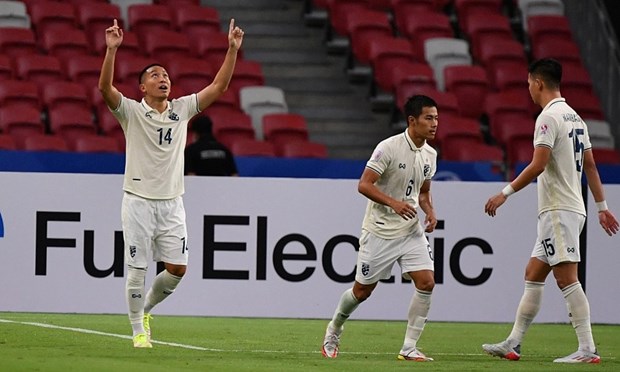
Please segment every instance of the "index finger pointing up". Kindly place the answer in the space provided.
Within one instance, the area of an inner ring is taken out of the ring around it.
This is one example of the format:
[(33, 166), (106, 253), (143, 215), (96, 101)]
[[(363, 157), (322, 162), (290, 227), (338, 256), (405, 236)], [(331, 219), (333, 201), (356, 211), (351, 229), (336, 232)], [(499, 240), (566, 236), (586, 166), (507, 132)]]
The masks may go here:
[(234, 18), (231, 18), (230, 24), (229, 27), (229, 33), (231, 33), (232, 32), (234, 28), (234, 24), (235, 22)]
[(118, 27), (118, 24), (117, 19), (114, 19), (113, 27), (114, 25), (114, 27)]

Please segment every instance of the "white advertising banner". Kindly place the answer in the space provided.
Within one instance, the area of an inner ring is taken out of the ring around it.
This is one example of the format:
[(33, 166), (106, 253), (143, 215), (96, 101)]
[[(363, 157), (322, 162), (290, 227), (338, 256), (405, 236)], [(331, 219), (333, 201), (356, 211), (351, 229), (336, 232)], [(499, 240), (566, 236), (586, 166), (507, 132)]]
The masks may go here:
[[(343, 291), (352, 285), (360, 227), (367, 200), (357, 192), (357, 180), (187, 177), (184, 200), (187, 214), (189, 258), (188, 272), (174, 294), (153, 311), (158, 314), (221, 316), (314, 318), (330, 318)], [(0, 280), (0, 311), (103, 313), (125, 313), (123, 248), (120, 217), (122, 175), (0, 173), (0, 213), (4, 236), (0, 238)], [(483, 214), (485, 201), (504, 186), (498, 183), (434, 182), (432, 192), (440, 228), (428, 236), (434, 253), (436, 284), (429, 319), (434, 321), (512, 322), (523, 288), (524, 269), (536, 238), (536, 193), (534, 184), (511, 197), (494, 219)], [(618, 282), (614, 270), (620, 259), (617, 238), (608, 238), (593, 217), (588, 223), (587, 291), (592, 309), (592, 321), (598, 323), (620, 323), (620, 318), (614, 311), (620, 304), (617, 287), (605, 284)], [(393, 282), (380, 283), (370, 298), (352, 316), (358, 319), (405, 319), (413, 288), (411, 283), (403, 283), (395, 266)], [(568, 322), (568, 317), (561, 293), (550, 275), (537, 322)], [(608, 204), (616, 211), (620, 211), (620, 187), (606, 186)], [(153, 262), (147, 276), (147, 287), (155, 276), (156, 266)]]

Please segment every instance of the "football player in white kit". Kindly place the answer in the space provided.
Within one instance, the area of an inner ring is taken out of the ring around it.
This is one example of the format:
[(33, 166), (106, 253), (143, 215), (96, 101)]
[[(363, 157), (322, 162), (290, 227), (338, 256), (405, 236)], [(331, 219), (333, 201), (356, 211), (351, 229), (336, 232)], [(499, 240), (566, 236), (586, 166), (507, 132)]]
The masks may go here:
[[(129, 319), (133, 330), (133, 345), (138, 348), (151, 348), (150, 310), (173, 292), (185, 273), (188, 260), (185, 214), (182, 197), (184, 190), (184, 151), (186, 144), (188, 121), (212, 103), (226, 91), (232, 76), (238, 52), (243, 40), (243, 32), (231, 19), (228, 33), (229, 47), (223, 63), (211, 84), (198, 92), (169, 101), (171, 81), (164, 67), (158, 63), (146, 66), (139, 78), (139, 87), (144, 96), (140, 102), (123, 96), (113, 85), (115, 55), (123, 40), (123, 32), (115, 19), (113, 25), (105, 30), (107, 48), (100, 75), (99, 88), (107, 105), (118, 120), (124, 132), (126, 140), (126, 158), (121, 215), (125, 246), (125, 260), (128, 267), (126, 286)], [(164, 262), (165, 270), (156, 276), (152, 286), (146, 294), (144, 286), (149, 254), (154, 261)]]
[[(403, 277), (413, 280), (415, 287), (408, 313), (408, 323), (402, 348), (398, 356), (399, 360), (428, 361), (432, 360), (417, 349), (416, 345), (426, 322), (434, 286), (434, 267), (432, 254), (425, 232), (432, 232), (437, 224), (430, 193), (431, 179), (435, 173), (437, 153), (426, 141), (434, 138), (438, 124), (437, 104), (429, 96), (417, 95), (408, 99), (403, 109), (407, 122), (407, 128), (404, 132), (385, 139), (377, 145), (359, 181), (358, 191), (369, 199), (362, 226), (354, 286), (343, 293), (333, 316), (327, 327), (321, 353), (328, 358), (337, 358), (344, 323), (358, 306), (370, 296), (379, 280), (390, 278), (394, 263), (399, 263)], [(424, 226), (418, 215), (418, 206), (425, 213)]]
[(618, 222), (606, 205), (604, 191), (595, 163), (586, 124), (561, 96), (560, 89), (562, 70), (561, 64), (552, 59), (541, 59), (531, 64), (528, 75), (529, 91), (534, 102), (543, 108), (536, 121), (534, 137), (534, 153), (530, 164), (508, 185), (499, 193), (488, 200), (484, 211), (491, 216), (495, 216), (498, 208), (515, 192), (525, 187), (537, 178), (538, 202), (538, 234), (535, 246), (525, 271), (525, 289), (519, 305), (512, 331), (506, 340), (497, 344), (483, 344), (483, 350), (491, 355), (512, 360), (520, 360), (520, 345), (525, 333), (539, 310), (546, 278), (551, 271), (565, 299), (571, 322), (576, 332), (579, 344), (577, 351), (565, 357), (554, 359), (555, 363), (599, 363), (600, 359), (592, 336), (589, 303), (578, 279), (579, 237), (586, 218), (586, 212), (582, 194), (581, 178), (584, 170), (598, 210), (599, 223), (610, 237), (618, 231)]

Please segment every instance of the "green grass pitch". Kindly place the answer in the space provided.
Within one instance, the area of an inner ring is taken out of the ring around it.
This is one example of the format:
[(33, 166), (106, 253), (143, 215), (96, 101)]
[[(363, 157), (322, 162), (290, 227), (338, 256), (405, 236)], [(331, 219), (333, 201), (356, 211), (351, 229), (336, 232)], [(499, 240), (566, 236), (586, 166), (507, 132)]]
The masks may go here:
[(0, 313), (0, 371), (150, 371), (371, 371), (375, 372), (407, 370), (444, 371), (620, 371), (620, 326), (594, 325), (593, 330), (602, 363), (598, 365), (554, 365), (553, 358), (567, 355), (576, 350), (577, 340), (570, 324), (533, 324), (522, 345), (522, 359), (516, 362), (486, 356), (481, 349), (481, 343), (500, 341), (510, 332), (511, 324), (429, 322), (418, 345), (435, 362), (423, 363), (397, 361), (396, 356), (403, 340), (406, 322), (349, 320), (342, 338), (339, 358), (332, 360), (324, 359), (319, 352), (327, 320), (157, 316), (152, 321), (154, 349), (134, 349), (131, 344), (129, 324), (126, 315), (41, 314), (25, 313)]

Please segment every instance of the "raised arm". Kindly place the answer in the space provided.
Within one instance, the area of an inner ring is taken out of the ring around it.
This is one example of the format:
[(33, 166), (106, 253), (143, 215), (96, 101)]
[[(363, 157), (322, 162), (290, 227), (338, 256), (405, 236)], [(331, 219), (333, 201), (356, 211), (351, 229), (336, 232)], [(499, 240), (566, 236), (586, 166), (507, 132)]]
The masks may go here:
[(114, 67), (116, 52), (123, 40), (123, 31), (118, 25), (117, 21), (115, 18), (113, 26), (106, 29), (106, 52), (102, 66), (99, 80), (98, 87), (107, 105), (112, 109), (118, 108), (121, 98), (121, 94), (113, 85)]
[(598, 212), (599, 222), (601, 226), (609, 236), (611, 236), (619, 231), (619, 224), (616, 218), (607, 207), (605, 200), (605, 196), (604, 191), (597, 168), (596, 167), (594, 158), (591, 150), (586, 150), (584, 153), (584, 172), (585, 172), (588, 184), (598, 208)]
[(228, 33), (229, 47), (224, 60), (212, 83), (197, 93), (199, 105), (199, 110), (201, 111), (207, 107), (220, 97), (227, 89), (233, 73), (237, 57), (237, 54), (242, 44), (244, 32), (238, 27), (234, 26), (234, 19), (231, 19)]

